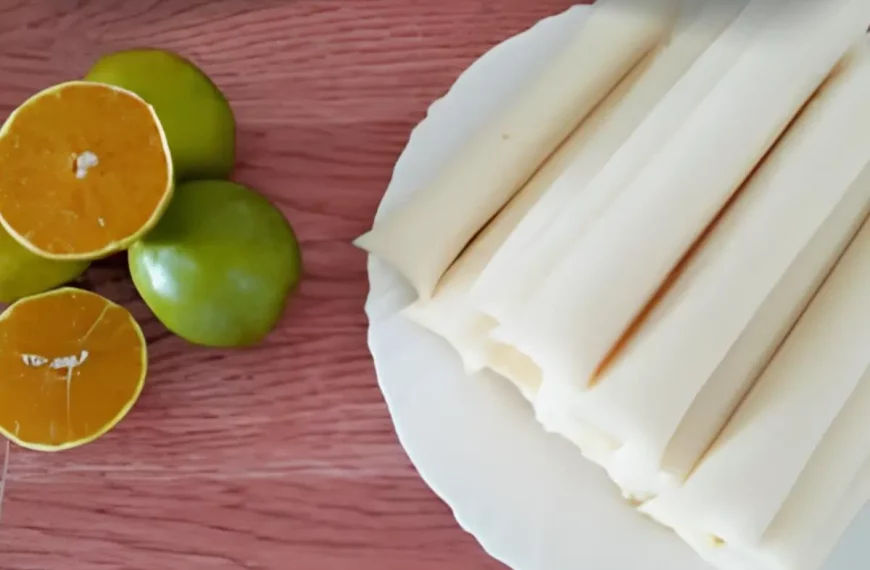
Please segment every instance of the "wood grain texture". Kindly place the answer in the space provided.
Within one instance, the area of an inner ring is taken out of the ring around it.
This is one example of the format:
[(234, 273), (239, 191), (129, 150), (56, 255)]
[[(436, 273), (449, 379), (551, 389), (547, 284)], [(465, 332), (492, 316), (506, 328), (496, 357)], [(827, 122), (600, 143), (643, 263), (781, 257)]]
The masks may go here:
[(363, 305), (367, 289), (364, 256), (348, 243), (367, 228), (411, 129), (463, 69), (491, 46), (573, 3), (567, 0), (0, 0), (0, 119), (35, 90), (82, 75), (92, 61), (107, 50), (143, 45), (176, 49), (202, 65), (230, 97), (240, 123), (238, 180), (263, 190), (286, 214), (301, 237), (306, 265), (306, 279), (283, 324), (262, 347), (234, 352), (197, 349), (169, 335), (139, 302), (127, 279), (124, 258), (109, 260), (92, 269), (85, 283), (135, 311), (151, 342), (152, 372), (140, 403), (116, 431), (91, 446), (53, 456), (12, 449), (0, 536), (0, 570), (186, 570), (275, 569), (326, 570), (489, 570), (499, 568), (457, 525), (446, 508), (421, 482), (399, 446), (377, 386), (366, 344)]

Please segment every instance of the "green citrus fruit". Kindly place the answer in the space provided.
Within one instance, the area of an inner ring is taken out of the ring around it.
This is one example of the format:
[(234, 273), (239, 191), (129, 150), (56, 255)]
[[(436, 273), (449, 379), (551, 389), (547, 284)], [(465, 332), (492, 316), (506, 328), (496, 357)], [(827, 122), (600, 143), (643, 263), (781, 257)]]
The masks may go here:
[(274, 328), (281, 316), (288, 297), (299, 281), (301, 272), (301, 255), (293, 230), (280, 211), (262, 196), (238, 184), (225, 181), (198, 181), (179, 185), (168, 209), (155, 229), (131, 247), (128, 254), (131, 273), (138, 291), (159, 320), (171, 331), (195, 344), (220, 347), (246, 346), (259, 342)]
[(206, 74), (191, 62), (176, 54), (167, 51), (154, 49), (139, 49), (118, 52), (104, 56), (93, 66), (86, 76), (87, 80), (118, 86), (136, 93), (153, 106), (164, 128), (172, 155), (178, 180), (227, 178), (233, 169), (235, 154), (235, 122), (233, 112), (226, 98)]
[(71, 281), (80, 276), (88, 266), (88, 261), (64, 261), (45, 259), (29, 251), (12, 238), (10, 234), (0, 227), (0, 302), (11, 303), (22, 298), (42, 293)]

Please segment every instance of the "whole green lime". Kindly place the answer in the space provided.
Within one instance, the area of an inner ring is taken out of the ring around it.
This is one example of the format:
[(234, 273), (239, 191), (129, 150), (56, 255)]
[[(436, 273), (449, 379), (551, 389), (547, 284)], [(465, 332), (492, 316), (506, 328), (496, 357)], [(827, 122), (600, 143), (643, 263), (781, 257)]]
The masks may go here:
[(136, 288), (159, 320), (171, 331), (195, 344), (219, 347), (247, 346), (259, 342), (274, 328), (281, 316), (288, 297), (295, 288), (301, 276), (301, 255), (293, 230), (280, 211), (261, 195), (241, 185), (225, 181), (198, 181), (179, 185), (169, 207), (156, 228), (129, 249), (129, 265)]
[(86, 80), (104, 83), (125, 88), (137, 94), (153, 106), (165, 130), (178, 180), (227, 178), (232, 171), (235, 157), (235, 119), (227, 99), (209, 77), (190, 61), (172, 52), (155, 49), (137, 49), (113, 53), (100, 58), (86, 76)]
[(4, 229), (0, 226), (0, 302), (11, 303), (19, 299), (47, 291), (76, 279), (86, 270), (89, 262), (51, 260), (40, 257), (23, 247)]

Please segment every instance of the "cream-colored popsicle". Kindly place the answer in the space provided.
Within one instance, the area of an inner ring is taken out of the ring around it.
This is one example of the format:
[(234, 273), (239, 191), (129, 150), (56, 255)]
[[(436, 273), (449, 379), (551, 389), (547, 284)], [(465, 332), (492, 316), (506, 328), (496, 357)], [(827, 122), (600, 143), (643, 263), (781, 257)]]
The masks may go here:
[(831, 557), (840, 546), (845, 535), (851, 532), (850, 528), (867, 505), (870, 498), (870, 462), (866, 462), (858, 476), (849, 486), (841, 498), (832, 516), (825, 525), (818, 529), (814, 537), (810, 539), (796, 534), (790, 541), (793, 545), (789, 559), (794, 561), (793, 570), (817, 570), (832, 561)]
[[(638, 81), (643, 78), (658, 54), (656, 50), (644, 58), (617, 86), (537, 172), (523, 188), (476, 237), (439, 281), (431, 298), (421, 298), (405, 309), (404, 314), (413, 321), (446, 339), (459, 353), (467, 373), (475, 373), (484, 368), (488, 346), (492, 344), (488, 332), (498, 324), (493, 318), (480, 312), (470, 303), (469, 291), (482, 270), (507, 237), (558, 177), (578, 155), (606, 152), (610, 146), (612, 153), (619, 144), (617, 128), (613, 116), (622, 109), (624, 100), (638, 87)], [(632, 125), (626, 125), (622, 130), (630, 129)]]
[[(860, 383), (803, 470), (782, 507), (764, 534), (760, 546), (753, 553), (760, 558), (772, 560), (778, 569), (789, 570), (800, 567), (807, 557), (820, 561), (827, 553), (824, 548), (815, 548), (816, 555), (807, 552), (803, 546), (816, 543), (831, 520), (836, 519), (838, 509), (851, 484), (867, 472), (870, 458), (870, 377), (870, 368), (862, 376)], [(869, 498), (866, 494), (863, 499), (855, 499), (859, 507)]]
[[(839, 498), (829, 515), (822, 516), (816, 513), (802, 513), (801, 521), (811, 524), (796, 526), (783, 526), (781, 531), (777, 531), (778, 538), (774, 541), (772, 531), (764, 541), (766, 551), (763, 558), (772, 557), (773, 570), (819, 570), (829, 558), (858, 514), (870, 499), (870, 461), (866, 461), (857, 475), (847, 486), (836, 489), (832, 487), (816, 490), (826, 494), (835, 493)], [(742, 570), (735, 567), (727, 570)]]
[(542, 368), (544, 382), (587, 385), (593, 381), (613, 349), (665, 281), (672, 270), (847, 51), (862, 37), (870, 20), (870, 0), (830, 0), (823, 3), (801, 0), (784, 4), (779, 15), (755, 39), (736, 66), (722, 79), (691, 117), (575, 245), (520, 315), (499, 327), (497, 338), (522, 350)]
[(487, 368), (511, 382), (530, 403), (535, 403), (541, 380), (539, 368), (527, 357), (511, 347), (494, 342), (490, 342), (487, 346), (486, 361)]
[(675, 0), (598, 0), (584, 24), (566, 48), (542, 70), (539, 77), (520, 92), (510, 106), (454, 155), (452, 160), (429, 186), (415, 193), (409, 201), (377, 222), (372, 230), (358, 239), (355, 244), (394, 266), (414, 287), (421, 298), (430, 297), (438, 281), (472, 238), (522, 186), (536, 170), (636, 63), (667, 37), (675, 16)]
[(647, 498), (684, 479), (714, 439), (803, 310), (870, 210), (870, 114), (859, 112), (870, 98), (870, 44), (863, 44), (810, 103), (773, 150), (635, 334), (601, 375), (596, 385), (588, 389), (552, 382), (540, 390), (537, 406), (569, 413), (624, 444), (608, 466), (611, 477), (632, 497)]
[[(829, 460), (833, 457), (840, 466), (849, 465), (853, 458), (836, 445), (825, 451), (824, 442), (827, 433), (836, 432), (838, 420), (847, 416), (852, 405), (863, 411), (862, 390), (855, 392), (870, 367), (870, 353), (866, 349), (870, 341), (870, 281), (870, 222), (865, 224), (790, 335), (705, 457), (683, 486), (665, 493), (643, 505), (642, 510), (664, 524), (694, 537), (713, 537), (735, 551), (752, 549), (759, 544), (817, 451)], [(850, 433), (843, 436), (847, 442), (862, 441), (863, 435)], [(811, 474), (808, 484), (811, 489), (818, 480)], [(844, 420), (847, 426), (857, 419)]]
[[(532, 212), (553, 208), (557, 209), (575, 193), (575, 188), (563, 185), (554, 187), (553, 183), (569, 166), (575, 172), (579, 169), (590, 173), (600, 168), (631, 134), (646, 115), (700, 54), (715, 38), (739, 10), (741, 0), (722, 5), (714, 0), (693, 1), (680, 17), (673, 40), (668, 46), (655, 50), (637, 65), (604, 100), (510, 202), (481, 232), (444, 275), (430, 299), (420, 299), (405, 310), (406, 315), (414, 321), (448, 340), (459, 353), (468, 373), (474, 373), (486, 366), (492, 340), (488, 332), (498, 324), (493, 318), (481, 312), (469, 301), (469, 289), (517, 225), (526, 225)], [(507, 280), (522, 279), (522, 273), (514, 272), (505, 276)]]
[(819, 490), (825, 495), (834, 498), (836, 504), (831, 512), (812, 514), (800, 519), (795, 527), (787, 528), (783, 527), (776, 545), (766, 537), (757, 549), (751, 551), (734, 549), (718, 541), (712, 541), (707, 537), (686, 533), (678, 533), (706, 561), (719, 570), (819, 570), (829, 558), (858, 514), (870, 499), (870, 460), (863, 465), (857, 476), (845, 486), (836, 488), (831, 486)]
[[(854, 517), (870, 498), (870, 409), (870, 370), (867, 370), (801, 473), (782, 506), (757, 544), (737, 546), (714, 540), (709, 536), (683, 527), (678, 532), (706, 560), (721, 570), (816, 570), (830, 554)], [(791, 442), (786, 434), (778, 445), (785, 446)]]
[[(586, 458), (600, 465), (606, 465), (620, 447), (619, 442), (596, 431), (560, 409), (549, 415), (547, 425), (543, 426), (547, 431), (560, 435), (574, 444)], [(512, 347), (493, 342), (488, 346), (487, 359), (487, 367), (512, 383), (532, 405), (536, 405), (541, 379), (540, 369), (527, 357)]]
[(632, 114), (629, 120), (638, 127), (613, 156), (589, 155), (577, 160), (556, 182), (553, 189), (538, 203), (502, 246), (485, 269), (472, 290), (473, 301), (482, 311), (506, 323), (539, 288), (543, 280), (570, 248), (661, 147), (687, 120), (701, 101), (736, 63), (765, 22), (775, 15), (781, 0), (754, 0), (750, 3), (736, 0), (705, 6), (700, 17), (687, 27), (660, 62), (661, 76), (647, 78), (651, 90), (657, 94), (666, 91), (665, 97), (647, 98), (646, 110), (642, 115)]

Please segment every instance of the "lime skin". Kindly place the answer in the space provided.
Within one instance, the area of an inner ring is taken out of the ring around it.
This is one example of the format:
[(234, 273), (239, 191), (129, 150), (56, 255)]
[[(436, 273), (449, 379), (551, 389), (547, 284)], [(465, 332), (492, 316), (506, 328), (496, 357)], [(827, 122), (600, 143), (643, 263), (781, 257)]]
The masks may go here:
[(89, 263), (85, 261), (52, 260), (41, 257), (22, 246), (4, 229), (0, 226), (0, 302), (9, 304), (20, 299), (48, 291), (78, 278), (87, 268)]
[(154, 107), (156, 113), (164, 128), (174, 163), (177, 180), (218, 179), (228, 178), (232, 172), (235, 160), (236, 124), (233, 112), (225, 96), (209, 77), (194, 64), (176, 53), (158, 49), (135, 49), (108, 54), (98, 60), (86, 75), (86, 80), (122, 87), (137, 94)]
[(298, 285), (302, 271), (302, 260), (298, 242), (290, 225), (280, 211), (261, 195), (237, 183), (211, 180), (179, 184), (172, 202), (157, 227), (129, 249), (129, 266), (135, 286), (156, 317), (171, 331), (194, 344), (216, 347), (240, 347), (259, 343), (279, 323), (288, 298)]

